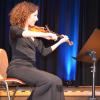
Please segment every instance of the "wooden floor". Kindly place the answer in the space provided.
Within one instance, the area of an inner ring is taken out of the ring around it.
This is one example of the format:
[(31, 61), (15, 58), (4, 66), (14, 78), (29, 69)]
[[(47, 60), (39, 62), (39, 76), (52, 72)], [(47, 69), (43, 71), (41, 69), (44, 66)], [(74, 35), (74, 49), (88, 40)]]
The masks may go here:
[[(69, 88), (64, 87), (64, 95), (67, 96), (91, 96), (92, 94), (92, 87), (90, 86), (81, 86), (77, 87), (67, 87)], [(95, 94), (96, 92), (96, 96), (100, 96), (100, 86), (96, 86), (95, 91), (96, 89)]]
[[(65, 100), (94, 100), (92, 97), (92, 87), (90, 86), (81, 86), (77, 87), (67, 87), (69, 88), (64, 87), (64, 92)], [(100, 100), (100, 86), (96, 86), (95, 89), (95, 95), (96, 97), (95, 96), (96, 100)]]
[[(92, 87), (90, 86), (80, 86), (78, 87), (64, 87), (64, 92), (65, 100), (93, 100), (89, 98), (92, 96)], [(31, 87), (26, 88), (22, 87), (21, 89), (20, 87), (18, 91), (17, 91), (15, 100), (27, 100), (27, 97), (30, 95), (31, 91)], [(7, 95), (5, 90), (4, 89), (0, 89), (0, 100), (7, 100)], [(99, 100), (100, 100), (100, 86), (96, 86), (95, 90), (96, 89), (95, 91), (96, 95), (96, 99)], [(13, 91), (14, 91), (12, 87), (10, 90), (10, 95), (13, 95)]]

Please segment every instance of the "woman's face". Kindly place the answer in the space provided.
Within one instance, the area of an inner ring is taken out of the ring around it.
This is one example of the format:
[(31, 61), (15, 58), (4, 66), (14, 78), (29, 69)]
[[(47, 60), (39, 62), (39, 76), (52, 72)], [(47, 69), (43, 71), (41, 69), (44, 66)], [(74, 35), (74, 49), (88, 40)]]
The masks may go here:
[(36, 22), (37, 20), (38, 22), (38, 10), (37, 10), (29, 16), (27, 20), (28, 27), (29, 26), (34, 26)]

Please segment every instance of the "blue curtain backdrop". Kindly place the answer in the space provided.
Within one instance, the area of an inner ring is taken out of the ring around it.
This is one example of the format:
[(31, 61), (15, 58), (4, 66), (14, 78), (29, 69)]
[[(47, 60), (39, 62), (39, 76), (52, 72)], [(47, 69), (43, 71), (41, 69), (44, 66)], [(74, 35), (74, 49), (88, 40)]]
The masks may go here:
[[(37, 23), (38, 25), (43, 26), (47, 25), (51, 28), (50, 29), (59, 34), (63, 34), (68, 35), (70, 39), (74, 42), (74, 45), (72, 46), (70, 46), (66, 43), (65, 43), (62, 45), (53, 53), (46, 59), (46, 63), (45, 63), (48, 67), (45, 69), (56, 74), (64, 80), (75, 80), (76, 78), (76, 61), (73, 59), (71, 58), (77, 55), (78, 38), (79, 24), (79, 16), (80, 4), (80, 0), (26, 0), (27, 1), (33, 2), (34, 3), (40, 6), (39, 16), (39, 20)], [(0, 21), (1, 19), (0, 28), (0, 32), (1, 30), (0, 37), (0, 47), (6, 49), (8, 53), (10, 59), (11, 56), (9, 42), (8, 44), (9, 38), (9, 25), (10, 27), (9, 21), (9, 17), (8, 15), (13, 6), (20, 2), (25, 1), (25, 0), (5, 0), (6, 1), (2, 0), (0, 2), (0, 8), (1, 16)], [(50, 42), (46, 42), (51, 44), (53, 44)]]
[(57, 65), (57, 73), (62, 79), (66, 81), (67, 80), (76, 80), (76, 60), (75, 60), (72, 58), (77, 56), (78, 42), (79, 25), (79, 20), (80, 4), (80, 0), (63, 0), (60, 4), (59, 20), (58, 28), (58, 32), (69, 36), (69, 37), (74, 43), (74, 45), (72, 46), (70, 46), (66, 43), (60, 46), (58, 50)]

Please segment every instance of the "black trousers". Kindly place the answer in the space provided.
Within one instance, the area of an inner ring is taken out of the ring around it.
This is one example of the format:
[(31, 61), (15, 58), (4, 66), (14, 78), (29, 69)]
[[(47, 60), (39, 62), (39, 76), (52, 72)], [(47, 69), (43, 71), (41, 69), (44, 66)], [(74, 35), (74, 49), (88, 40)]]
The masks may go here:
[(39, 70), (35, 68), (28, 67), (24, 67), (20, 66), (22, 67), (15, 67), (8, 70), (7, 73), (8, 77), (14, 77), (19, 79), (23, 81), (27, 84), (34, 85), (32, 84), (36, 84), (36, 89), (33, 91), (32, 92), (28, 99), (29, 100), (64, 100), (64, 94), (63, 89), (62, 82), (60, 78), (54, 75), (44, 71)]

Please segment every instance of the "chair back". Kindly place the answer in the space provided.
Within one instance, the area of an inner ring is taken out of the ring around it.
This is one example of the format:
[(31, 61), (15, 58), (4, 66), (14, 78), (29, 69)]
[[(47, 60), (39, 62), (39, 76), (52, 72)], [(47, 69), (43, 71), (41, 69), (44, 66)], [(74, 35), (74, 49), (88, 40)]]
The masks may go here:
[(3, 49), (0, 48), (0, 78), (6, 78), (7, 77), (6, 70), (7, 72), (8, 63), (8, 59), (7, 52)]

